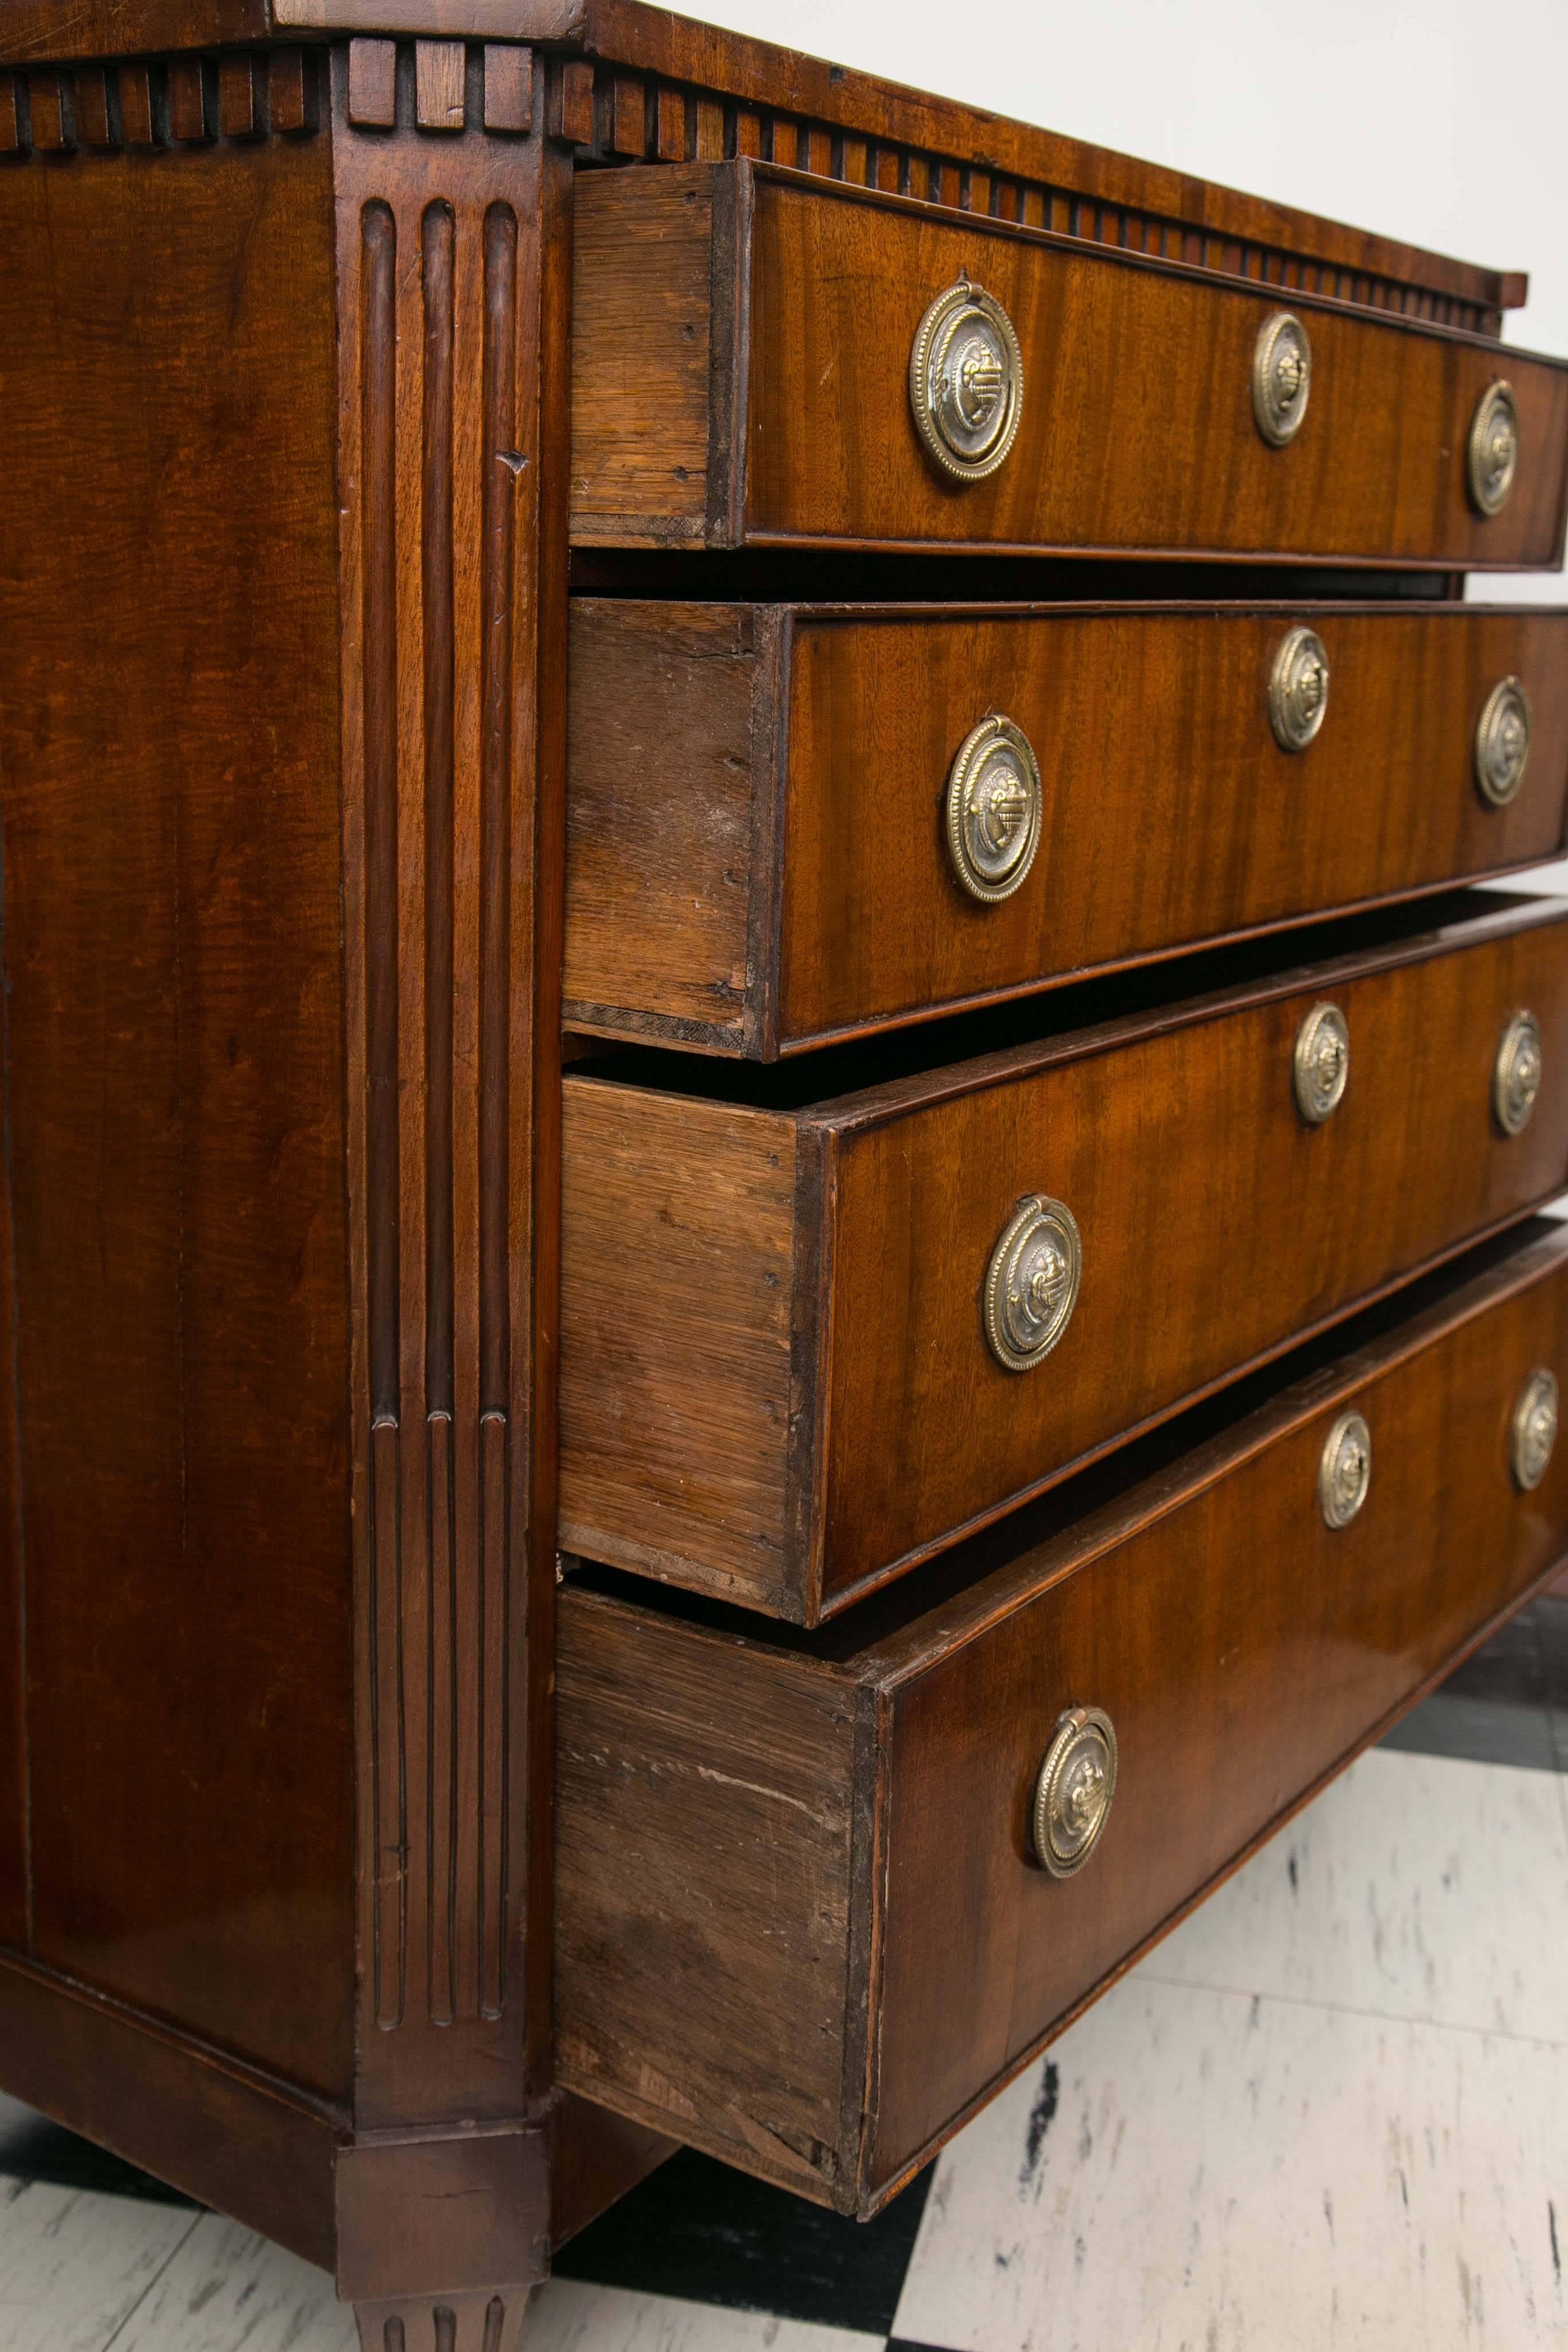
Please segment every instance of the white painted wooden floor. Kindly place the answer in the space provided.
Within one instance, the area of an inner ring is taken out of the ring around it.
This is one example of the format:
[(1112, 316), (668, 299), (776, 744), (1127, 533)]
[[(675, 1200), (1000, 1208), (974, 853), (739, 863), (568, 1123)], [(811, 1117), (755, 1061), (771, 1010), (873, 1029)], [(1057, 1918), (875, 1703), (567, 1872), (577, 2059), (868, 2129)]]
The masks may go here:
[[(1568, 1781), (1560, 1771), (1381, 1749), (1367, 1757), (1068, 2035), (940, 2159), (897, 2300), (874, 2333), (792, 2318), (792, 2252), (780, 2239), (778, 2313), (745, 2311), (630, 2285), (560, 2278), (542, 2292), (531, 2325), (537, 2352), (872, 2352), (887, 2342), (977, 2352), (1527, 2352), (1568, 2343)], [(323, 2275), (209, 2213), (22, 2174), (0, 2178), (0, 2352), (351, 2352), (354, 2330)], [(0, 2113), (0, 2150), (17, 2142), (13, 2107)]]

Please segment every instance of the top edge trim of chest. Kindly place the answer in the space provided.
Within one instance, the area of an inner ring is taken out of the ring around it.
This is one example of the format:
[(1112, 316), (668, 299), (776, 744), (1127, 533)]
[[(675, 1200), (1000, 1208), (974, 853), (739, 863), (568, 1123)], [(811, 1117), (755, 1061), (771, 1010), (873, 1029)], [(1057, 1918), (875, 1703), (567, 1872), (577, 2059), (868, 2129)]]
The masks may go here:
[[(1496, 332), (1500, 312), (1525, 302), (1525, 277), (1455, 259), (1049, 131), (631, 0), (6, 0), (0, 33), (0, 66), (29, 67), (183, 50), (360, 35), (547, 44), (577, 68), (580, 102), (584, 62), (597, 85), (592, 125), (562, 124), (562, 132), (588, 153), (647, 161), (739, 152), (801, 162), (872, 185), (936, 189), (949, 173), (976, 211), (1032, 219), (1042, 201), (1083, 199), (1090, 215), (1079, 234), (1156, 252), (1209, 239), (1236, 242), (1243, 272), (1291, 285), (1293, 265), (1307, 257), (1361, 280), (1346, 297), (1396, 310), (1457, 305), (1459, 323)], [(717, 102), (722, 110), (718, 127), (699, 118)], [(674, 125), (685, 101), (685, 146)]]
[[(573, 354), (572, 537), (579, 544), (687, 548), (785, 545), (1292, 561), (1434, 569), (1551, 568), (1560, 560), (1568, 493), (1568, 366), (1466, 332), (910, 199), (742, 159), (578, 176)], [(1300, 366), (1285, 387), (1286, 430), (1270, 362), (1282, 327)], [(967, 457), (965, 399), (979, 419)]]

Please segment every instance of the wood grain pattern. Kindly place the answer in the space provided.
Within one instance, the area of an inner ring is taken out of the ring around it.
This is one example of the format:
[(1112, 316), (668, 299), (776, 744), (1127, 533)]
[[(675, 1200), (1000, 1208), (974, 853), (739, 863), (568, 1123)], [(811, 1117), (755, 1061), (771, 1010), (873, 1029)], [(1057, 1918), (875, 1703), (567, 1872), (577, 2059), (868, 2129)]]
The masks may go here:
[(99, 151), (130, 145), (162, 152), (174, 146), (310, 133), (319, 127), (320, 53), (293, 46), (266, 51), (226, 49), (208, 59), (177, 57), (152, 65), (144, 60), (20, 77), (0, 71), (0, 152), (64, 155), (76, 150)]
[[(563, 1539), (573, 1550), (810, 1623), (1064, 1475), (1071, 1467), (1466, 1241), (1548, 1199), (1568, 1177), (1568, 920), (1560, 902), (1523, 900), (1495, 915), (1215, 994), (792, 1110), (711, 1105), (585, 1072), (568, 1075), (563, 1307)], [(979, 1300), (990, 1254), (1017, 1201), (1038, 1192), (1066, 1201), (1084, 1234), (1084, 1285), (1073, 1321), (1046, 1364), (1022, 1376), (1002, 1370), (986, 1348)], [(1304, 1126), (1291, 1095), (1291, 1055), (1300, 1021), (1321, 998), (1342, 1007), (1352, 1042), (1345, 1102), (1323, 1127)], [(1531, 1126), (1507, 1139), (1490, 1116), (1491, 1069), (1505, 1024), (1521, 1004), (1541, 1021), (1549, 1070)], [(794, 1330), (789, 1444), (773, 1436), (779, 1377), (739, 1375), (736, 1350), (772, 1330), (776, 1368), (784, 1328)], [(769, 1426), (746, 1518), (736, 1524), (725, 1506), (737, 1411)], [(637, 1286), (605, 1285), (618, 1235), (644, 1272)], [(784, 1218), (790, 1134), (800, 1179), (792, 1228)], [(772, 1183), (765, 1216), (733, 1212)]]
[(205, 59), (174, 57), (165, 69), (169, 135), (174, 142), (189, 144), (205, 143), (217, 135), (216, 72)]
[(439, 2298), (442, 2281), (482, 2297), (496, 2288), (527, 2287), (542, 2273), (547, 2253), (533, 2236), (548, 2209), (548, 2138), (545, 2133), (468, 2129), (366, 2136), (339, 2151), (336, 2168), (336, 2284), (341, 2300), (359, 2305), (403, 2300), (428, 2305)]
[(647, 200), (631, 205), (600, 197), (612, 178), (583, 175), (574, 207), (572, 455), (572, 527), (574, 539), (600, 527), (614, 538), (614, 519), (628, 512), (645, 516), (651, 542), (677, 544), (701, 537), (709, 501), (710, 375), (714, 363), (732, 369), (732, 356), (713, 331), (714, 213), (719, 188), (709, 174), (671, 172), (637, 175)]
[[(288, 47), (55, 76), (69, 151), (4, 175), (4, 299), (36, 328), (0, 352), (0, 394), (18, 418), (0, 509), (7, 673), (0, 734), (5, 877), (3, 1302), (14, 1424), (0, 1420), (0, 1656), (16, 1699), (0, 1762), (0, 2080), (328, 2264), (361, 2300), (477, 2293), (542, 2275), (549, 2240), (550, 1705), (566, 544), (563, 482), (541, 452), (564, 446), (569, 161), (542, 140), (543, 77), (502, 73), (500, 96), (535, 109), (521, 135), (482, 136), (466, 78), (463, 131), (350, 125), (351, 55)], [(578, 2122), (573, 2197), (582, 2211), (663, 2146), (616, 2126), (603, 2149)], [(331, 136), (308, 135), (331, 65)]]
[[(565, 2082), (798, 2193), (865, 2215), (1125, 1967), (1554, 1569), (1568, 1540), (1568, 1455), (1560, 1446), (1542, 1486), (1521, 1495), (1508, 1472), (1509, 1417), (1527, 1375), (1540, 1364), (1568, 1371), (1568, 1236), (1540, 1228), (1481, 1272), (1453, 1269), (1405, 1323), (1394, 1318), (1329, 1362), (1182, 1453), (1178, 1427), (1157, 1455), (1137, 1448), (1088, 1505), (1061, 1489), (998, 1566), (993, 1550), (874, 1612), (870, 1627), (814, 1654), (569, 1584), (561, 1602), (560, 2060)], [(1080, 1876), (1055, 1883), (1031, 1859), (1027, 1825), (1032, 1786), (1059, 1711), (1077, 1703), (1104, 1706), (1117, 1727), (1121, 1769), (1102, 1846)], [(1316, 1505), (1317, 1461), (1335, 1415), (1353, 1405), (1373, 1430), (1372, 1490), (1351, 1527), (1330, 1532)]]
[[(621, 0), (586, 0), (584, 39), (603, 79), (624, 81), (634, 68), (656, 106), (668, 77), (686, 86), (689, 159), (765, 158), (857, 186), (871, 186), (1128, 250), (1180, 258), (1190, 265), (1496, 334), (1501, 310), (1523, 304), (1527, 282), (1521, 274), (1479, 270), (1098, 149), (786, 51)], [(594, 128), (581, 142), (595, 161), (611, 152)], [(326, 0), (335, 12), (386, 0)], [(663, 154), (651, 138), (642, 151), (648, 162)]]
[[(1541, 861), (1560, 850), (1568, 781), (1568, 617), (1482, 606), (926, 608), (712, 605), (581, 596), (574, 600), (565, 1019), (580, 1032), (652, 1037), (759, 1058), (1338, 908)], [(950, 867), (941, 793), (968, 727), (992, 709), (1008, 713), (1031, 740), (1043, 772), (1042, 844), (1027, 882), (1011, 899), (984, 908), (965, 898)], [(1302, 621), (1320, 632), (1331, 661), (1330, 717), (1304, 755), (1279, 750), (1267, 717), (1268, 667), (1286, 630)], [(1506, 810), (1486, 803), (1475, 783), (1475, 730), (1489, 693), (1510, 673), (1525, 682), (1535, 724), (1524, 785)]]
[(601, 148), (593, 121), (568, 132), (594, 156), (612, 152), (675, 161), (667, 120), (676, 109), (685, 119), (687, 157), (764, 156), (820, 173), (1142, 252), (1495, 333), (1500, 310), (1524, 302), (1524, 278), (1456, 261), (1269, 202), (627, 0), (274, 0), (269, 16), (264, 0), (89, 0), (62, 20), (54, 0), (11, 0), (0, 35), (0, 65), (194, 47), (308, 33), (399, 33), (579, 46), (586, 57), (562, 61), (565, 75), (614, 81), (641, 85), (645, 142)]
[(323, 2095), (346, 2099), (353, 2067), (352, 1708), (339, 848), (331, 207), (323, 142), (269, 140), (148, 158), (129, 147), (5, 175), (0, 301), (36, 330), (2, 340), (0, 404), (12, 422), (0, 508), (0, 615), (7, 677), (0, 711), (8, 1115), (33, 1822), (33, 1955)]
[(466, 48), (460, 41), (420, 41), (416, 44), (416, 120), (421, 129), (439, 131), (459, 131), (464, 127), (466, 108)]
[(798, 1412), (792, 1371), (792, 1322), (805, 1277), (796, 1234), (797, 1139), (792, 1120), (714, 1103), (641, 1097), (571, 1081), (565, 1086), (561, 1421), (563, 1454), (562, 1543), (622, 1559), (788, 1613), (794, 1576), (786, 1486)]
[[(226, 138), (248, 138), (261, 135), (266, 128), (265, 112), (267, 79), (264, 61), (254, 55), (231, 54), (220, 58), (218, 66), (218, 108), (220, 131)], [(108, 143), (107, 136), (99, 143)]]
[[(1465, 488), (1465, 441), (1475, 404), (1500, 370), (1489, 341), (1407, 321), (1357, 315), (1305, 292), (1290, 294), (1313, 339), (1312, 405), (1288, 450), (1266, 446), (1251, 416), (1251, 364), (1257, 333), (1279, 299), (1175, 263), (1093, 252), (994, 221), (969, 223), (898, 197), (848, 190), (742, 163), (672, 167), (666, 214), (694, 199), (668, 254), (637, 224), (647, 210), (641, 178), (603, 173), (582, 190), (578, 289), (600, 324), (574, 383), (595, 426), (574, 457), (574, 535), (582, 543), (828, 543), (1294, 558), (1448, 568), (1548, 567), (1561, 559), (1568, 461), (1568, 369), (1510, 352), (1524, 454), (1510, 503), (1489, 520), (1471, 510)], [(967, 269), (1006, 306), (1021, 338), (1026, 383), (1023, 419), (1011, 457), (987, 481), (960, 486), (942, 477), (922, 450), (909, 407), (908, 353), (925, 305)], [(674, 409), (680, 363), (700, 342), (698, 229), (712, 204), (710, 335), (720, 379), (735, 383), (744, 436), (729, 481), (672, 478), (665, 443), (697, 443), (710, 420), (706, 382), (688, 368), (684, 404)], [(616, 423), (604, 415), (610, 383), (638, 387)], [(745, 289), (735, 307), (718, 291), (720, 280)]]
[[(346, 127), (340, 133), (337, 195), (341, 306), (360, 326), (344, 348), (341, 428), (346, 480), (342, 552), (351, 1087), (349, 1158), (356, 1267), (357, 1475), (363, 1495), (363, 1923), (376, 2028), (361, 2050), (360, 2114), (405, 2123), (461, 2112), (515, 2116), (530, 2035), (546, 2030), (516, 1986), (531, 1892), (524, 1789), (533, 1733), (525, 1635), (534, 1418), (534, 1103), (538, 709), (532, 678), (539, 610), (542, 142), (505, 149), (475, 135), (394, 145)], [(347, 117), (352, 61), (339, 58), (340, 108)]]
[(14, 1954), (0, 1954), (0, 2074), (12, 2095), (132, 2163), (223, 2210), (244, 2210), (251, 2225), (310, 2262), (331, 2266), (334, 2257), (332, 2178), (336, 2148), (348, 2121), (343, 2110), (252, 2069), (168, 2026)]
[[(1520, 285), (607, 0), (12, 0), (0, 28), (0, 278), (26, 331), (0, 350), (0, 406), (15, 421), (0, 493), (5, 1159), (0, 1201), (0, 2080), (336, 2270), (374, 2352), (493, 2352), (516, 2334), (554, 2240), (597, 2210), (670, 2145), (672, 2104), (721, 2107), (749, 2162), (850, 2207), (884, 2192), (917, 2128), (919, 2064), (870, 2040), (871, 1989), (900, 1964), (870, 1883), (900, 1822), (877, 1756), (894, 1735), (900, 1687), (872, 1689), (851, 1646), (735, 1664), (728, 1782), (708, 1781), (710, 1717), (727, 1703), (694, 1648), (669, 1751), (699, 1794), (727, 1786), (742, 1847), (771, 1870), (782, 1937), (761, 1894), (729, 1920), (748, 1974), (784, 1988), (773, 2038), (748, 2033), (745, 2081), (731, 2084), (689, 2012), (679, 2028), (700, 2095), (588, 2047), (620, 2116), (570, 2095), (552, 2070), (554, 1617), (574, 162), (638, 166), (638, 310), (623, 287), (578, 348), (608, 365), (586, 462), (662, 545), (766, 489), (741, 325), (752, 321), (752, 194), (858, 189), (854, 215), (1108, 269), (1110, 247), (1211, 305), (1284, 299), (1391, 348), (1440, 350), (1446, 422)], [(568, 1349), (560, 1389), (591, 1476), (574, 1496), (625, 1557), (785, 1613), (836, 1607), (856, 1588), (854, 1481), (883, 1512), (881, 1431), (850, 1464), (832, 1379), (880, 1412), (883, 1389), (848, 1369), (882, 1332), (855, 1289), (874, 1256), (913, 1299), (931, 1235), (961, 1251), (981, 1232), (964, 1189), (969, 1109), (1039, 1084), (1096, 1182), (1071, 1050), (796, 1111), (573, 1089), (574, 1328), (612, 1360), (612, 1379)], [(772, 612), (687, 617), (681, 657), (645, 704), (576, 709), (623, 764), (696, 719), (710, 745), (683, 835), (648, 798), (635, 855), (651, 908), (681, 870), (691, 903), (659, 919), (694, 964), (657, 1017), (763, 1037), (755, 976), (780, 969), (778, 871), (785, 619)], [(1314, 1293), (1312, 1314), (1563, 1175), (1554, 1104), (1545, 1107), (1504, 1175), (1437, 1117), (1394, 1106), (1419, 1150), (1444, 1159), (1425, 1203)], [(640, 2003), (686, 2000), (707, 1963), (702, 1937), (653, 1938), (621, 1988), (628, 2037)], [(658, 412), (639, 415), (612, 346), (651, 316), (663, 369)], [(899, 1507), (969, 1505), (943, 1427)], [(1171, 1395), (1203, 1371), (1196, 1310), (1149, 1351)], [(1559, 1050), (1542, 950), (1492, 939)], [(898, 1444), (951, 1405), (917, 1346)], [(625, 1839), (681, 1866), (665, 1822), (624, 1788)], [(720, 1842), (686, 1880), (725, 1903), (735, 1857)], [(1214, 1100), (1240, 1099), (1245, 1053), (1208, 1055)], [(931, 1699), (934, 1753), (952, 1744), (970, 1695)], [(862, 2141), (863, 2085), (885, 2074), (887, 2129)], [(1208, 1007), (1208, 1031), (1279, 1015), (1279, 1003)], [(646, 941), (616, 943), (616, 987), (634, 996)], [(1153, 1049), (1163, 1025), (1117, 1034), (1105, 1060)], [(923, 1797), (896, 1865), (918, 1885)], [(707, 2021), (741, 2028), (745, 2000), (726, 1990)], [(1137, 1367), (1117, 1370), (1114, 1413), (1134, 1411)], [(1419, 346), (1372, 314), (1436, 324)], [(905, 1658), (921, 1690), (948, 1658)]]
[(88, 0), (63, 16), (56, 0), (20, 0), (7, 10), (0, 37), (0, 62), (21, 65), (82, 58), (94, 58), (229, 44), (249, 44), (267, 40), (275, 31), (270, 0)]
[[(657, 2128), (745, 2147), (747, 2168), (811, 2195), (837, 2141), (848, 2021), (842, 1978), (849, 1926), (856, 1694), (851, 1677), (626, 1610), (582, 1610), (563, 1595), (557, 1670), (564, 1705), (558, 1748), (560, 2063), (564, 2081)], [(690, 1837), (687, 1811), (664, 1794), (670, 1786), (722, 1788), (722, 1829), (703, 1853)], [(710, 1968), (708, 1948), (716, 1937), (730, 1958), (722, 1975)], [(649, 1892), (670, 1879), (681, 1895), (666, 1905)], [(590, 1973), (580, 1962), (595, 1941), (604, 1963)], [(716, 1708), (727, 1724), (721, 1759), (713, 1738)], [(749, 1854), (772, 1857), (770, 1872), (747, 1867)]]
[(567, 2242), (678, 2149), (678, 2142), (567, 2092), (555, 2099), (551, 2115), (551, 2226), (552, 2249)]
[(638, 1032), (711, 1048), (756, 1052), (764, 1034), (777, 898), (773, 841), (775, 739), (781, 729), (781, 628), (768, 609), (575, 598), (572, 607), (564, 1017), (574, 1029), (610, 1034)]
[(79, 72), (72, 77), (72, 103), (78, 138), (87, 146), (107, 146), (117, 143), (112, 132), (110, 110), (110, 87), (108, 72), (102, 68)]
[(484, 52), (484, 126), (489, 131), (528, 136), (533, 124), (532, 50), (510, 43), (487, 44)]
[[(26, 1719), (26, 1564), (16, 1361), (17, 1277), (9, 1154), (0, 1171), (0, 1705), (5, 1727), (0, 1744), (0, 1946), (25, 1951), (31, 1942), (31, 1839)], [(9, 1006), (0, 994), (0, 1115), (7, 1139), (11, 1129)]]

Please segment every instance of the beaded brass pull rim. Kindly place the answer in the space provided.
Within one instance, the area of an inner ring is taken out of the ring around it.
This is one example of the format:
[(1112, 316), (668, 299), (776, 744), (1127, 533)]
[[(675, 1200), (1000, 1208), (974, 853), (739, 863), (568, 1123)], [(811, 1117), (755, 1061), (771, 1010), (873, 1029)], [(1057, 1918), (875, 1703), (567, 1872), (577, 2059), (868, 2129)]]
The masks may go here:
[(1075, 1875), (1088, 1863), (1102, 1837), (1114, 1797), (1118, 1772), (1117, 1739), (1110, 1717), (1097, 1707), (1072, 1707), (1061, 1714), (1037, 1775), (1032, 1813), (1032, 1838), (1037, 1859), (1049, 1874), (1060, 1880)]
[(1505, 1137), (1515, 1138), (1528, 1126), (1538, 1098), (1543, 1075), (1542, 1043), (1539, 1024), (1531, 1013), (1523, 1009), (1510, 1019), (1500, 1042), (1493, 1072), (1492, 1108), (1496, 1122)]
[(1342, 1412), (1331, 1428), (1321, 1454), (1318, 1480), (1318, 1504), (1326, 1525), (1336, 1532), (1347, 1527), (1362, 1509), (1369, 1490), (1372, 1460), (1370, 1429), (1364, 1417), (1356, 1411)]
[(1336, 1109), (1343, 1097), (1348, 1081), (1350, 1043), (1347, 1021), (1338, 1005), (1323, 1001), (1310, 1010), (1299, 1028), (1293, 1054), (1293, 1089), (1300, 1116), (1310, 1126), (1321, 1125)]
[(1310, 342), (1302, 320), (1288, 311), (1278, 311), (1264, 320), (1255, 342), (1252, 373), (1252, 394), (1255, 420), (1262, 438), (1272, 447), (1287, 446), (1300, 430), (1308, 410), (1311, 374)]
[(1515, 1483), (1522, 1492), (1533, 1491), (1542, 1482), (1554, 1449), (1559, 1416), (1559, 1389), (1554, 1374), (1542, 1366), (1531, 1372), (1521, 1390), (1511, 1415), (1510, 1454), (1510, 1467)]
[(1506, 503), (1515, 484), (1520, 451), (1520, 429), (1516, 397), (1511, 384), (1500, 379), (1490, 383), (1478, 402), (1468, 438), (1466, 457), (1467, 485), (1473, 506), (1484, 518), (1495, 517)]
[(1510, 676), (1499, 681), (1489, 695), (1478, 722), (1475, 741), (1475, 775), (1482, 797), (1492, 806), (1503, 807), (1514, 799), (1521, 786), (1528, 763), (1532, 729), (1532, 715), (1528, 696), (1520, 677)]
[(948, 477), (965, 485), (986, 478), (1004, 463), (1014, 445), (1022, 414), (1024, 370), (1020, 345), (1011, 320), (1000, 302), (965, 277), (932, 300), (917, 327), (909, 364), (910, 398), (917, 430), (929, 456)]
[(1330, 679), (1329, 656), (1321, 638), (1310, 628), (1299, 625), (1289, 631), (1276, 652), (1269, 677), (1268, 703), (1271, 729), (1281, 750), (1293, 754), (1305, 749), (1317, 736), (1327, 714)]
[(954, 875), (964, 891), (980, 904), (995, 904), (1012, 896), (1026, 879), (1039, 845), (1042, 814), (1042, 785), (1037, 761), (1026, 736), (1013, 721), (999, 714), (990, 714), (969, 731), (952, 762), (946, 793), (946, 838)]
[(993, 1249), (984, 1286), (983, 1314), (986, 1341), (995, 1360), (1007, 1371), (1021, 1373), (1034, 1369), (1058, 1344), (1075, 1310), (1081, 1278), (1082, 1251), (1079, 1227), (1066, 1204), (1048, 1196), (1030, 1196), (1021, 1201)]

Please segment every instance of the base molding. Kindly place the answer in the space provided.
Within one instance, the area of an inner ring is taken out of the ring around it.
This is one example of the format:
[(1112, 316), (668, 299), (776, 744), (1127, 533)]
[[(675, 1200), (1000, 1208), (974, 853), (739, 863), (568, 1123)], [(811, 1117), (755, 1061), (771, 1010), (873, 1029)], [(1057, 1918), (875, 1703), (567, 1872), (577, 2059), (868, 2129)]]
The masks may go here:
[(333, 2174), (347, 2122), (330, 2107), (153, 2020), (10, 1953), (0, 1953), (0, 2087), (77, 2133), (321, 2266), (334, 2264)]
[[(405, 2352), (469, 2352), (458, 2316), (473, 2335), (472, 2302), (499, 2292), (508, 2314), (548, 2272), (551, 2247), (568, 2239), (674, 2151), (676, 2143), (573, 2095), (556, 2094), (540, 2114), (460, 2131), (431, 2127), (352, 2137), (348, 2116), (167, 2026), (16, 1955), (0, 1950), (0, 2088), (72, 2130), (334, 2274), (341, 2298), (399, 2319)], [(474, 2352), (492, 2351), (480, 2318)]]

